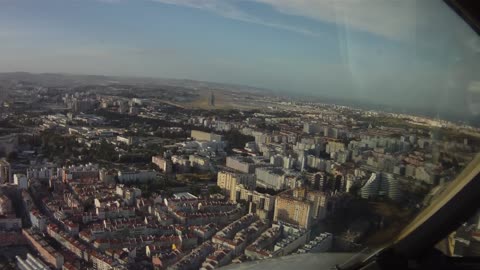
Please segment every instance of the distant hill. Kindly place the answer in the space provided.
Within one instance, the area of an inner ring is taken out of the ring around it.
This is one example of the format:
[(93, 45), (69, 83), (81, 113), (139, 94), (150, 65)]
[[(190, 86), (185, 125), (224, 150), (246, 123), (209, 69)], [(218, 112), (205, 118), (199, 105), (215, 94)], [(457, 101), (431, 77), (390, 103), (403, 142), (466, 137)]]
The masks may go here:
[(44, 86), (61, 87), (66, 87), (97, 84), (103, 85), (106, 84), (130, 84), (139, 85), (172, 86), (188, 88), (200, 90), (211, 90), (209, 89), (236, 92), (244, 92), (262, 94), (268, 94), (273, 92), (271, 90), (248, 86), (231, 84), (181, 79), (156, 78), (142, 77), (126, 77), (114, 76), (92, 75), (83, 75), (59, 73), (39, 73), (17, 72), (11, 72), (7, 73), (0, 73), (0, 85), (4, 85), (13, 81), (19, 81), (39, 84)]

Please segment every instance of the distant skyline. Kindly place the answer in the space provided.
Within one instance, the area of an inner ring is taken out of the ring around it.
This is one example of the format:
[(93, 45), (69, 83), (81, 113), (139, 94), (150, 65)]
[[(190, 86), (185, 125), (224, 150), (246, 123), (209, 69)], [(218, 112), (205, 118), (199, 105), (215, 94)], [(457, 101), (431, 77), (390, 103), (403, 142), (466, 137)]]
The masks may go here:
[(425, 109), (433, 112), (471, 115), (467, 90), (480, 93), (480, 87), (472, 81), (478, 80), (480, 45), (479, 37), (441, 0), (366, 0), (362, 1), (330, 0), (85, 0), (0, 0), (0, 72), (24, 71), (31, 72), (64, 72), (68, 73), (188, 79), (247, 85), (293, 94), (359, 101), (359, 102)]

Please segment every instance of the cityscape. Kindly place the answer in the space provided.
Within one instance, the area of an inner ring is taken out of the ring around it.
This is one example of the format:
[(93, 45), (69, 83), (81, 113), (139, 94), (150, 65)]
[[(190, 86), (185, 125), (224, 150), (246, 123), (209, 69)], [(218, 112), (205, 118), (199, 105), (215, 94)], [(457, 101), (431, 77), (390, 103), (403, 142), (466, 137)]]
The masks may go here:
[(317, 269), (321, 270), (480, 269), (480, 206), (478, 202), (480, 176), (480, 3), (468, 0), (416, 1), (366, 0), (359, 1), (277, 0), (0, 0), (0, 270), (266, 270)]
[[(257, 88), (186, 80), (171, 80), (56, 74), (2, 73), (0, 78), (0, 269), (176, 269), (211, 269), (253, 261), (297, 254), (334, 252), (353, 253), (386, 244), (451, 181), (455, 178), (480, 150), (480, 128), (466, 124), (424, 116), (360, 108), (311, 100), (295, 99)], [(478, 217), (464, 224), (456, 234), (453, 256), (473, 255), (479, 250)]]

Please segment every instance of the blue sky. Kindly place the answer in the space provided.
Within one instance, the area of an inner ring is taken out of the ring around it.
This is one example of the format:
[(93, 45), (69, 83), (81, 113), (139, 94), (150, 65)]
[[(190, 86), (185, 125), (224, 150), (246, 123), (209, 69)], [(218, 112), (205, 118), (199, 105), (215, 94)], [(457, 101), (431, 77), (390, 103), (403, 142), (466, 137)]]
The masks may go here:
[(87, 74), (126, 75), (192, 79), (251, 85), (289, 93), (410, 107), (426, 107), (439, 111), (455, 111), (451, 107), (453, 98), (458, 106), (465, 103), (465, 91), (476, 75), (472, 70), (480, 70), (478, 58), (480, 47), (478, 36), (442, 2), (437, 0), (306, 0), (300, 1), (284, 0), (14, 0), (0, 0), (0, 71), (61, 72)]

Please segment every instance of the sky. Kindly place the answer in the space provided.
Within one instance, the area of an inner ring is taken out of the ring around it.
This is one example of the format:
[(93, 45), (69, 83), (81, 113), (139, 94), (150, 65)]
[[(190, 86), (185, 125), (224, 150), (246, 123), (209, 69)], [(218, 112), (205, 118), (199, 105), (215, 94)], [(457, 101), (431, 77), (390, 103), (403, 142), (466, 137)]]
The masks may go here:
[(480, 68), (480, 38), (447, 5), (438, 0), (42, 0), (0, 0), (0, 72), (22, 71), (33, 72), (59, 72), (85, 74), (140, 76), (199, 80), (255, 86), (289, 94), (401, 107), (406, 111), (413, 109), (424, 109), (434, 113), (477, 114), (475, 104), (470, 104), (470, 94), (480, 92), (480, 84), (476, 82)]

